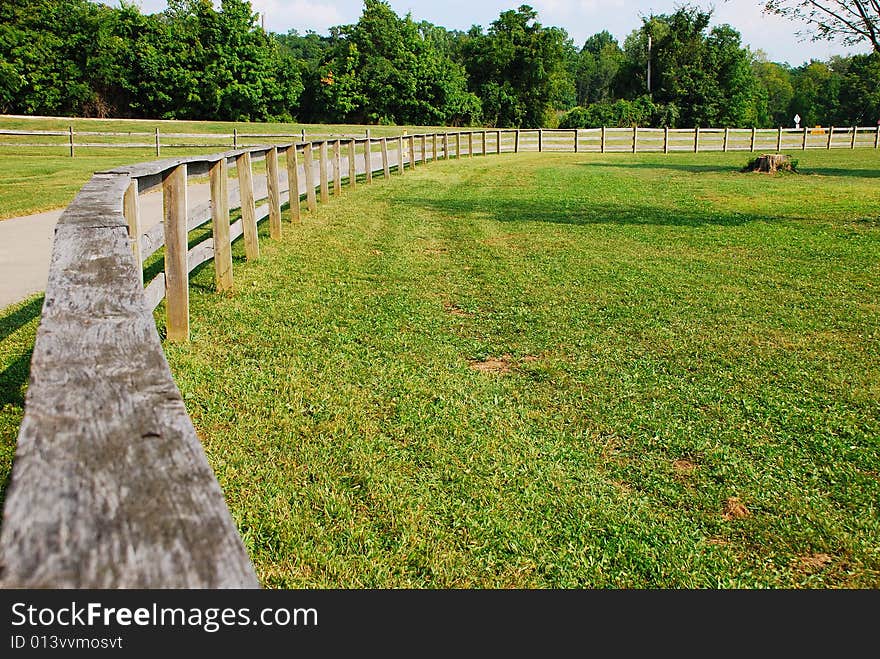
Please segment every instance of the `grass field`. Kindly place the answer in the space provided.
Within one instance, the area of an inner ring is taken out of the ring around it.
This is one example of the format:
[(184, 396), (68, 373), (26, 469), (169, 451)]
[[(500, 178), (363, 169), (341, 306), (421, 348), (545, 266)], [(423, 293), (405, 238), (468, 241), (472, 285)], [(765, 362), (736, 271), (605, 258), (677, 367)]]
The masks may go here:
[[(245, 264), (237, 243), (235, 295), (213, 294), (211, 265), (199, 269), (193, 281), (193, 342), (165, 346), (172, 368), (263, 584), (268, 587), (808, 587), (880, 587), (880, 153), (861, 151), (799, 153), (801, 175), (739, 174), (745, 155), (517, 155), (438, 163), (334, 199), (274, 243), (264, 239), (262, 261)], [(22, 388), (7, 384), (0, 430), (7, 471)], [(23, 326), (0, 344), (3, 369), (27, 350), (35, 322), (19, 312)]]
[[(66, 206), (94, 172), (155, 159), (155, 151), (151, 148), (77, 148), (76, 157), (70, 159), (66, 137), (0, 136), (0, 220)], [(313, 136), (332, 134), (363, 135), (368, 127), (374, 137), (398, 135), (405, 129), (411, 133), (449, 129), (432, 127), (404, 126), (317, 125), (270, 123), (261, 124), (224, 122), (70, 119), (62, 118), (35, 119), (0, 116), (0, 129), (33, 130), (65, 130), (72, 125), (75, 131), (108, 132), (152, 132), (158, 127), (162, 133), (186, 133), (231, 134), (234, 128), (242, 134), (297, 134), (302, 130)], [(166, 146), (161, 151), (162, 158), (211, 153), (222, 150), (216, 146), (205, 148), (170, 148)], [(77, 138), (77, 142), (152, 142), (150, 136), (102, 138), (83, 136)], [(58, 147), (39, 148), (16, 145), (36, 142), (54, 144)], [(270, 140), (262, 139), (241, 140), (241, 144), (263, 144)], [(178, 140), (193, 143), (198, 140)]]

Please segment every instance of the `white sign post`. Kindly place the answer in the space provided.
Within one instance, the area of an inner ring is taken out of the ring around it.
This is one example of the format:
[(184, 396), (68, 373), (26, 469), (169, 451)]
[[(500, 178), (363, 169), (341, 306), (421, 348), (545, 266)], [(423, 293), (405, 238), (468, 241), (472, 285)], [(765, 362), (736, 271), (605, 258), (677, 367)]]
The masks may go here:
[(800, 128), (800, 124), (801, 118), (799, 114), (795, 114), (793, 118), (795, 124), (795, 128), (799, 129)]

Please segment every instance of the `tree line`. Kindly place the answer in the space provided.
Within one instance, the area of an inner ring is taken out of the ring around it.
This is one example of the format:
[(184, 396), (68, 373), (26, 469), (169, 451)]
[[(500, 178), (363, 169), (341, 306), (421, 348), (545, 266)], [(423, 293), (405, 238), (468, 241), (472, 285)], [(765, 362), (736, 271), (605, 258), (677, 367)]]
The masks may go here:
[(332, 27), (327, 35), (265, 32), (248, 0), (222, 0), (218, 8), (209, 0), (170, 0), (166, 11), (146, 16), (130, 1), (113, 7), (84, 0), (5, 0), (0, 6), (0, 112), (14, 114), (249, 121), (281, 121), (507, 127), (692, 126), (772, 127), (791, 124), (794, 114), (800, 114), (803, 125), (872, 125), (880, 119), (880, 53), (833, 58), (792, 67), (745, 48), (737, 31), (728, 25), (711, 26), (711, 12), (685, 5), (673, 13), (647, 16), (621, 44), (608, 31), (600, 31), (578, 46), (562, 28), (541, 25), (537, 12), (527, 5), (502, 12), (488, 27), (459, 31), (397, 15), (385, 0), (367, 0), (356, 24)]

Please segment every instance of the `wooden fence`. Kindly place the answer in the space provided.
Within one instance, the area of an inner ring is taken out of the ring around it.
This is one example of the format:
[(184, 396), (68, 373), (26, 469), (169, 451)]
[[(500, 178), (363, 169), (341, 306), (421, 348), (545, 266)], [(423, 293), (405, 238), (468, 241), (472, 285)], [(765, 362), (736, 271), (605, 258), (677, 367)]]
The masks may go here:
[[(504, 151), (563, 151), (610, 153), (665, 152), (709, 152), (825, 149), (840, 148), (880, 148), (880, 125), (873, 127), (819, 127), (762, 129), (712, 128), (671, 129), (665, 128), (527, 129), (485, 129), (490, 140), (495, 137), (502, 142)], [(78, 149), (127, 148), (151, 149), (159, 159), (163, 149), (230, 148), (234, 150), (255, 144), (274, 143), (288, 143), (292, 138), (306, 142), (305, 129), (298, 133), (240, 133), (236, 130), (229, 134), (191, 133), (160, 133), (159, 127), (153, 132), (113, 132), (75, 131), (71, 125), (66, 131), (0, 129), (0, 147), (45, 148), (63, 148), (74, 158)], [(368, 130), (366, 135), (336, 134), (312, 134), (310, 140), (344, 140), (369, 138)], [(475, 137), (484, 134), (482, 130), (448, 133), (454, 135)], [(34, 136), (45, 141), (33, 142)]]
[[(768, 131), (689, 131), (621, 129), (535, 131), (484, 129), (474, 131), (403, 135), (392, 138), (351, 138), (251, 146), (209, 155), (155, 161), (95, 174), (64, 212), (57, 225), (45, 300), (31, 364), (31, 375), (0, 537), (0, 587), (154, 588), (257, 587), (256, 575), (170, 372), (152, 313), (164, 298), (168, 341), (187, 341), (190, 333), (189, 273), (213, 259), (216, 290), (233, 290), (232, 242), (242, 237), (247, 260), (259, 259), (258, 223), (268, 217), (270, 240), (282, 238), (282, 203), (288, 201), (291, 222), (302, 222), (303, 202), (309, 212), (347, 188), (401, 174), (432, 161), (523, 151), (760, 150), (773, 147), (789, 148), (798, 135), (802, 148), (850, 146), (865, 146), (866, 128), (817, 134), (776, 131), (775, 143)], [(144, 285), (144, 261), (164, 246), (164, 270)], [(141, 210), (144, 194), (162, 193), (162, 217), (148, 217)], [(191, 232), (211, 222), (210, 235), (190, 248)], [(255, 178), (253, 162), (265, 161), (264, 173)], [(240, 218), (232, 223), (230, 209), (240, 209)]]

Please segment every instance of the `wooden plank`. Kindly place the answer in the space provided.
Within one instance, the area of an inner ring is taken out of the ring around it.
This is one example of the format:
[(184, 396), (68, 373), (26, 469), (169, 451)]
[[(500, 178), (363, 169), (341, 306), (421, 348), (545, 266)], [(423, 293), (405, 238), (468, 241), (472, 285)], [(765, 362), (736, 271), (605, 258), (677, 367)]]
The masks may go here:
[(136, 268), (141, 286), (143, 286), (143, 257), (140, 238), (141, 234), (141, 226), (139, 202), (139, 185), (137, 179), (133, 179), (125, 191), (123, 202), (123, 212), (128, 225), (129, 237)]
[(857, 130), (858, 130), (856, 126), (853, 126), (852, 130), (852, 134), (850, 148), (853, 149), (855, 148), (857, 134)]
[(397, 139), (398, 171), (399, 174), (403, 174), (405, 170), (404, 155), (403, 137), (399, 135)]
[(777, 134), (777, 144), (776, 149), (777, 153), (781, 151), (782, 143), (782, 128), (781, 125), (778, 129)]
[(874, 148), (876, 149), (880, 148), (880, 121), (878, 121), (878, 124), (875, 133)]
[(59, 220), (54, 241), (44, 306), (31, 362), (31, 378), (5, 505), (0, 548), (1, 588), (120, 589), (258, 587), (257, 579), (167, 364), (153, 318), (134, 270), (122, 201), (130, 177), (96, 175), (80, 192)]
[(152, 313), (164, 298), (166, 289), (165, 284), (165, 272), (158, 274), (155, 278), (148, 283), (144, 290), (144, 295), (146, 302), (146, 309)]
[(633, 126), (632, 149), (632, 153), (637, 153), (638, 135), (638, 130), (637, 126)]
[(729, 128), (725, 126), (723, 137), (723, 145), (722, 149), (724, 153), (728, 151), (729, 136)]
[(187, 257), (187, 264), (188, 274), (204, 263), (214, 258), (215, 251), (214, 246), (214, 242), (212, 238), (207, 238), (189, 250)]
[(755, 150), (756, 136), (756, 127), (752, 128), (750, 143), (750, 152), (754, 152)]
[(579, 133), (578, 129), (573, 129), (574, 143), (574, 152), (578, 154), (579, 148)]
[(155, 130), (155, 152), (156, 158), (161, 158), (161, 148), (160, 133), (160, 129), (157, 127)]
[(808, 130), (806, 126), (805, 126), (803, 130), (802, 145), (802, 150), (807, 150)]
[(473, 131), (469, 131), (468, 134), (468, 156), (469, 158), (473, 157)]
[(178, 165), (167, 174), (163, 182), (163, 221), (165, 240), (164, 268), (166, 280), (166, 319), (167, 339), (172, 342), (185, 342), (189, 340), (189, 301), (187, 255), (188, 248), (186, 227), (187, 221), (187, 202), (186, 165)]
[(69, 126), (68, 130), (69, 132), (69, 156), (74, 159), (75, 156), (74, 132), (74, 131), (72, 126)]
[(427, 135), (423, 134), (421, 136), (421, 149), (422, 163), (426, 165), (428, 161), (427, 158)]
[(499, 130), (497, 131), (496, 132), (496, 152), (497, 154), (501, 154), (502, 150), (501, 143), (501, 131)]
[(314, 164), (312, 152), (313, 148), (311, 143), (306, 143), (304, 147), (304, 170), (306, 182), (307, 207), (310, 212), (315, 212), (317, 208), (317, 203), (315, 187), (314, 172)]
[(357, 185), (356, 150), (357, 144), (355, 139), (351, 139), (349, 143), (348, 155), (349, 185), (351, 189), (355, 189)]
[[(543, 131), (542, 129), (538, 129), (538, 151), (541, 152), (543, 151)], [(499, 133), (499, 142), (500, 140), (500, 131)], [(500, 152), (500, 146), (499, 148), (499, 154)]]
[(373, 174), (372, 155), (372, 140), (368, 137), (365, 143), (364, 159), (366, 176), (366, 183), (372, 183)]
[(386, 180), (390, 178), (390, 167), (388, 149), (387, 142), (387, 138), (382, 137), (380, 141), (381, 149), (383, 172), (384, 177)]
[(664, 127), (663, 153), (667, 154), (669, 153), (669, 127)]
[(516, 129), (515, 133), (514, 152), (517, 153), (519, 152), (520, 138), (520, 129)]
[(266, 159), (267, 179), (267, 187), (269, 210), (269, 216), (270, 238), (277, 240), (281, 239), (282, 235), (281, 212), (281, 200), (277, 148), (273, 146), (267, 153)]
[(443, 136), (442, 146), (443, 154), (443, 159), (448, 161), (449, 157), (449, 146), (448, 133), (444, 133)]
[(455, 155), (456, 159), (461, 159), (461, 133), (456, 131), (455, 136)]
[(289, 186), (288, 197), (288, 202), (290, 211), (291, 221), (295, 223), (301, 223), (301, 210), (299, 173), (298, 152), (296, 146), (292, 146), (287, 149), (286, 158), (288, 181)]
[(834, 131), (834, 126), (830, 126), (828, 133), (828, 136), (826, 148), (830, 150), (832, 146), (832, 143)]
[(481, 155), (485, 156), (487, 153), (487, 131), (483, 129), (482, 134), (482, 142)]
[(435, 163), (438, 158), (438, 137), (435, 132), (432, 136), (432, 159)]
[(409, 144), (409, 155), (410, 169), (415, 169), (417, 161), (416, 155), (415, 138), (414, 136), (410, 136), (408, 140)]
[(605, 126), (602, 126), (601, 129), (600, 152), (601, 153), (605, 153), (606, 147), (606, 130)]
[(250, 153), (246, 152), (237, 157), (236, 162), (239, 183), (240, 205), (243, 224), (246, 257), (249, 261), (259, 259), (260, 253), (253, 184), (251, 161)]
[(333, 144), (333, 169), (334, 191), (334, 196), (340, 196), (342, 189), (341, 143), (341, 140), (336, 140)]
[(233, 270), (230, 231), (230, 222), (228, 184), (228, 166), (226, 158), (222, 158), (212, 165), (210, 172), (210, 188), (212, 212), (212, 233), (215, 250), (215, 284), (217, 291), (221, 292), (233, 290)]
[(696, 126), (694, 130), (694, 153), (699, 153), (699, 145), (700, 127)]
[(320, 199), (323, 204), (329, 202), (328, 162), (328, 146), (326, 141), (320, 143), (319, 148), (319, 170), (320, 192)]

